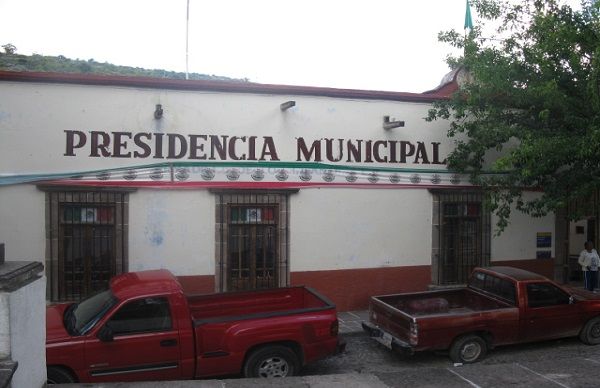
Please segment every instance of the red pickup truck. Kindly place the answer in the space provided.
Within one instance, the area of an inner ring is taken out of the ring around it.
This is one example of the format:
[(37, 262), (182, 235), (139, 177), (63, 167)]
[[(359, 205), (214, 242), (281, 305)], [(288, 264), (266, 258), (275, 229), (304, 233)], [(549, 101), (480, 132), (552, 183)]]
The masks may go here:
[(449, 350), (450, 358), (457, 363), (473, 363), (483, 358), (488, 350), (495, 346), (537, 341), (574, 336), (578, 336), (586, 344), (595, 345), (600, 343), (600, 295), (583, 290), (563, 287), (538, 274), (510, 267), (475, 268), (467, 287), (462, 288), (371, 297), (369, 322), (363, 322), (363, 329), (379, 342), (391, 349), (409, 352), (432, 350)]
[(195, 296), (185, 295), (177, 279), (166, 269), (123, 274), (112, 278), (109, 289), (79, 303), (51, 305), (47, 308), (46, 321), (47, 330), (46, 351), (48, 383), (55, 383), (191, 379), (240, 373), (247, 377), (283, 377), (296, 374), (304, 364), (343, 351), (344, 343), (338, 337), (338, 324), (335, 305), (310, 288), (296, 287)]

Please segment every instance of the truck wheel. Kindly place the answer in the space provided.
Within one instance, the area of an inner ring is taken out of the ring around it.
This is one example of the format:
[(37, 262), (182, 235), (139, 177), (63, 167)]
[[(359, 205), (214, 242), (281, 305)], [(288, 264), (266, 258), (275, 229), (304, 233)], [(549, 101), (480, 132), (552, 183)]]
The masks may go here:
[(455, 340), (450, 349), (449, 355), (453, 362), (467, 364), (476, 362), (484, 358), (487, 352), (487, 344), (484, 339), (477, 335), (472, 334), (462, 336)]
[(76, 383), (77, 379), (68, 371), (66, 369), (58, 367), (47, 367), (47, 384), (50, 385), (55, 384), (59, 384)]
[(244, 377), (256, 377), (267, 378), (293, 376), (299, 371), (300, 367), (298, 358), (294, 352), (290, 348), (280, 345), (270, 345), (258, 349), (252, 352), (248, 358), (244, 366)]
[(596, 345), (600, 344), (600, 317), (595, 317), (597, 318), (590, 319), (583, 328), (580, 333), (579, 337), (582, 342), (588, 345)]

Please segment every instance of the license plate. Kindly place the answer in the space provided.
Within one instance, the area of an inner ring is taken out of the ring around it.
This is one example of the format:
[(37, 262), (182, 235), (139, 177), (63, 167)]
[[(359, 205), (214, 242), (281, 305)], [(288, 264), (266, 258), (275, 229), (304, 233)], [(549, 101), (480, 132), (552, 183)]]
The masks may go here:
[(377, 338), (380, 343), (387, 347), (387, 348), (392, 349), (392, 345), (393, 337), (388, 333), (383, 332), (382, 337)]

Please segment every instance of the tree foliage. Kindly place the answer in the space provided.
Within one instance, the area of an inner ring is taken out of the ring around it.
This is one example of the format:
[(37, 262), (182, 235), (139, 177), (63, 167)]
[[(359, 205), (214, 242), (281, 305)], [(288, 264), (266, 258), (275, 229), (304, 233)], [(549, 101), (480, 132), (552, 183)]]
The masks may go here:
[[(17, 54), (15, 46), (10, 43), (2, 46), (6, 52), (0, 52), (0, 70), (17, 71), (80, 73), (111, 75), (136, 76), (142, 76), (158, 78), (181, 79), (185, 79), (185, 73), (179, 72), (156, 69), (147, 69), (135, 67), (123, 66), (98, 62), (93, 59), (86, 60), (76, 59), (69, 59), (62, 55), (56, 56), (47, 56), (36, 54), (30, 56)], [(236, 79), (224, 76), (210, 75), (195, 73), (189, 73), (189, 79), (196, 80), (213, 80), (236, 81), (247, 82), (249, 79)]]
[(5, 53), (8, 54), (14, 54), (16, 51), (16, 46), (10, 43), (9, 43), (2, 45), (2, 49), (3, 48)]
[[(482, 27), (476, 27), (466, 36), (455, 31), (440, 33), (439, 39), (463, 50), (463, 57), (448, 59), (449, 65), (466, 69), (467, 79), (450, 100), (436, 103), (429, 113), (428, 120), (443, 119), (451, 120), (448, 134), (457, 144), (448, 159), (450, 169), (469, 174), (473, 183), (479, 185), (487, 192), (491, 208), (499, 217), (498, 230), (502, 231), (508, 223), (511, 209), (515, 208), (533, 216), (541, 216), (564, 207), (572, 201), (588, 198), (600, 188), (600, 1), (584, 0), (581, 9), (573, 9), (557, 0), (523, 0), (519, 2), (502, 0), (471, 0), (481, 21), (477, 24), (498, 25), (491, 37)], [(540, 196), (524, 196), (524, 190), (541, 189)], [(575, 219), (582, 215), (573, 212), (570, 216)]]

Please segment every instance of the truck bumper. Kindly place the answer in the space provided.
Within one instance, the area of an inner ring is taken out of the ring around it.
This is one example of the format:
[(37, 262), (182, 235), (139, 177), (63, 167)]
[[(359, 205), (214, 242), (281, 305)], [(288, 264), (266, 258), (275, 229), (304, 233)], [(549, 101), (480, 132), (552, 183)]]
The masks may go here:
[(413, 347), (408, 343), (398, 338), (383, 330), (377, 326), (369, 322), (362, 322), (362, 326), (364, 331), (371, 337), (378, 342), (382, 344), (392, 350), (397, 351), (404, 354), (413, 355), (415, 351)]

